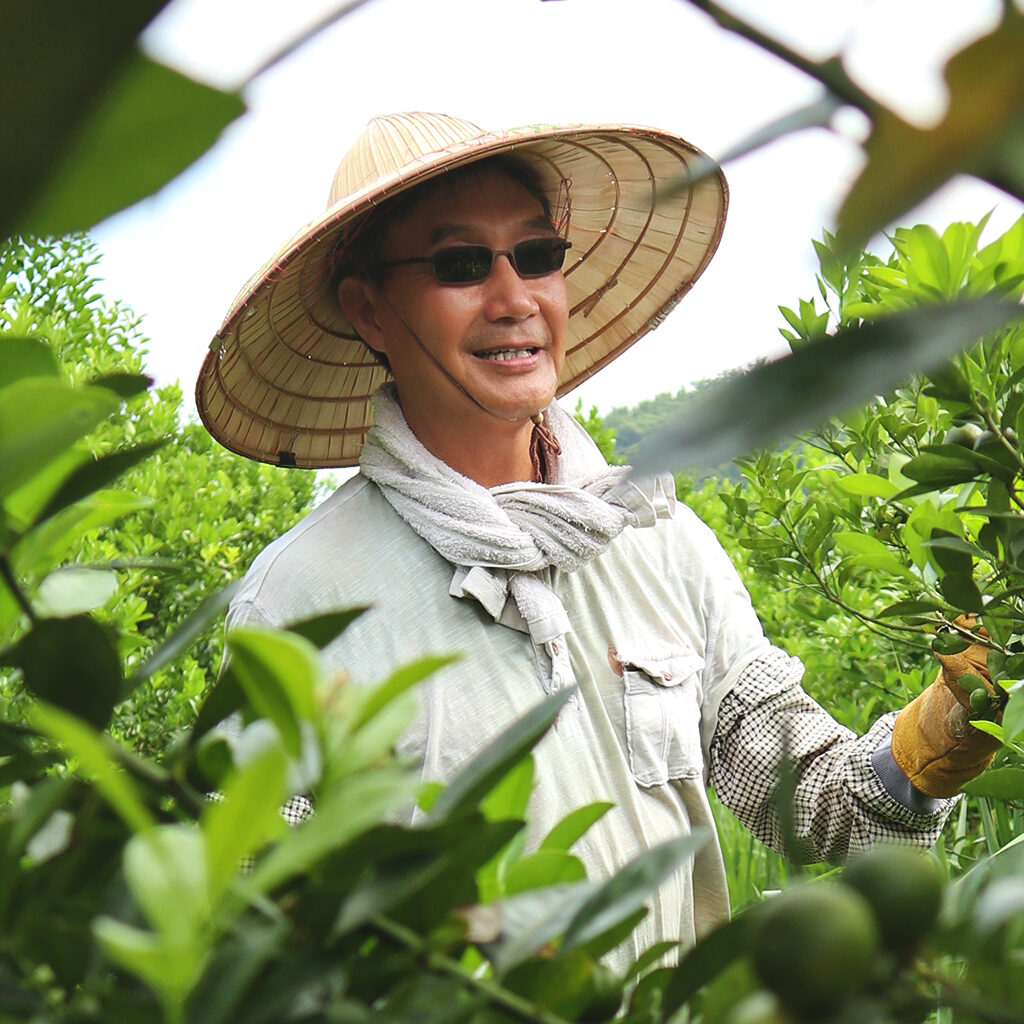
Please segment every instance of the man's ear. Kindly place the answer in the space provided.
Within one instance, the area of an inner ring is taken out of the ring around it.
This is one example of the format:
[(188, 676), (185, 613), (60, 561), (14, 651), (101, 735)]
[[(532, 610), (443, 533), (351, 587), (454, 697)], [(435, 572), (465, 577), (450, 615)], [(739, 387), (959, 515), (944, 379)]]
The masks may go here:
[(379, 293), (375, 286), (364, 278), (356, 276), (341, 278), (338, 285), (337, 297), (340, 308), (355, 328), (363, 341), (372, 349), (387, 354), (387, 345), (377, 316)]

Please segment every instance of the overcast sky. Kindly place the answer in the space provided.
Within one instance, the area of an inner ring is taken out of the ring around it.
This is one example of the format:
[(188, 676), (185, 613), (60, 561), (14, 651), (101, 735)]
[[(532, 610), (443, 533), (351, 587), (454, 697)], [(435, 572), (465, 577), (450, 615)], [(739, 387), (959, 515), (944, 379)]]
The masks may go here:
[[(322, 210), (337, 161), (372, 115), (401, 110), (432, 110), (463, 116), (488, 129), (529, 123), (614, 122), (652, 125), (674, 131), (716, 156), (757, 128), (819, 95), (817, 84), (718, 27), (681, 0), (373, 0), (246, 88), (248, 111), (198, 164), (156, 196), (100, 226), (94, 233), (101, 250), (105, 295), (126, 301), (141, 316), (151, 343), (148, 366), (161, 383), (179, 378), (189, 401), (203, 355), (237, 290), (286, 238)], [(719, 253), (694, 290), (659, 329), (574, 393), (604, 412), (783, 350), (777, 306), (815, 295), (812, 239), (833, 223), (839, 199), (860, 165), (859, 118), (842, 120), (843, 135), (823, 130), (806, 131), (726, 166), (731, 192), (730, 212)], [(867, 90), (922, 124), (941, 116), (944, 100), (940, 69), (947, 56), (996, 23), (999, 0), (731, 0), (730, 7), (815, 58), (842, 49), (849, 69)], [(235, 88), (284, 43), (338, 4), (336, 0), (174, 0), (145, 36), (151, 54), (207, 82)], [(964, 179), (907, 219), (943, 226), (951, 220), (976, 220), (995, 208), (988, 238), (1020, 216), (1021, 205), (985, 185)]]

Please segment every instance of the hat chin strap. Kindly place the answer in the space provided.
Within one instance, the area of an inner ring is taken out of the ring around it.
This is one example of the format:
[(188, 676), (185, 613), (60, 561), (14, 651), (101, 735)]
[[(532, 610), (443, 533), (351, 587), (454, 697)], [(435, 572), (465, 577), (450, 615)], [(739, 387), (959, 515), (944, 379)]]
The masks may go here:
[[(530, 417), (533, 424), (530, 443), (530, 455), (534, 476), (534, 482), (546, 482), (555, 457), (561, 453), (561, 447), (555, 435), (544, 423), (543, 410), (539, 410)], [(381, 292), (382, 297), (390, 309), (419, 347), (421, 351), (449, 382), (459, 390), (484, 413), (503, 422), (513, 422), (515, 418), (506, 418), (497, 414), (482, 403), (459, 381), (450, 372), (427, 347), (413, 328), (386, 296)]]

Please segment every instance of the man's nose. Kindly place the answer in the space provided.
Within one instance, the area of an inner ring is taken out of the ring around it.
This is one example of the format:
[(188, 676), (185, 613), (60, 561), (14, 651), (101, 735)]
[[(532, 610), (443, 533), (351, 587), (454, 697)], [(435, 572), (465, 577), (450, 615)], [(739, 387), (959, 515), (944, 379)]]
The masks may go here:
[(539, 306), (530, 288), (530, 282), (521, 278), (512, 263), (511, 255), (506, 253), (496, 253), (490, 274), (485, 283), (487, 291), (487, 314), (490, 319), (495, 320), (507, 318), (523, 319), (538, 312)]

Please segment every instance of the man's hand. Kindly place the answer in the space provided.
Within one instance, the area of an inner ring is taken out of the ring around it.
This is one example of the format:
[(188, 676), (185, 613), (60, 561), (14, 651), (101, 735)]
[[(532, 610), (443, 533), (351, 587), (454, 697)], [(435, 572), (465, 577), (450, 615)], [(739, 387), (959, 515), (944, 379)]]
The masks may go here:
[[(891, 747), (895, 761), (919, 791), (933, 797), (951, 797), (988, 766), (1000, 745), (999, 741), (970, 724), (972, 687), (962, 687), (958, 681), (967, 673), (982, 679), (989, 694), (994, 694), (986, 662), (989, 648), (981, 643), (974, 643), (956, 655), (937, 655), (941, 668), (935, 681), (897, 716)], [(989, 638), (974, 614), (957, 617), (954, 625), (972, 632), (982, 640)]]

